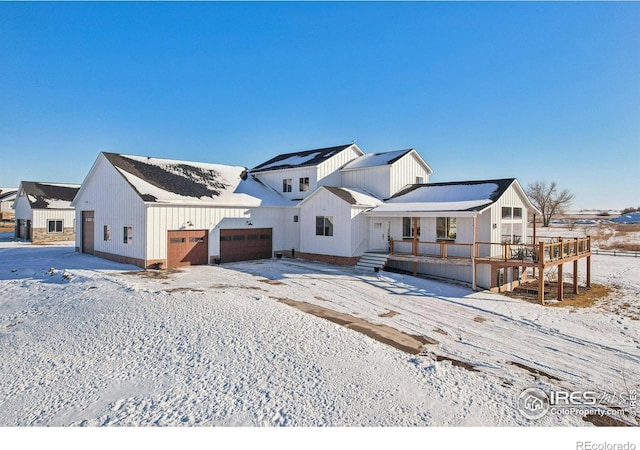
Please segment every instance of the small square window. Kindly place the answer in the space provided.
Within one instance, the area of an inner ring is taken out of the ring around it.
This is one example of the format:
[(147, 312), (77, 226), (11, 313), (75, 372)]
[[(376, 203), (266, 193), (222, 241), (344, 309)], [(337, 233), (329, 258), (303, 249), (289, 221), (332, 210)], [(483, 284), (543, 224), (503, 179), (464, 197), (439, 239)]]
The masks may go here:
[(287, 193), (288, 192), (292, 192), (292, 179), (290, 178), (286, 178), (288, 179), (283, 179), (283, 192)]
[(424, 182), (424, 177), (418, 176), (416, 178), (416, 184), (423, 184)]
[(316, 236), (333, 236), (333, 216), (316, 216)]
[(103, 237), (104, 241), (111, 241), (111, 230), (110, 225), (104, 225), (103, 230)]
[(130, 226), (125, 226), (123, 230), (123, 242), (124, 244), (128, 244), (131, 243), (132, 239), (132, 227)]
[(299, 221), (299, 217), (298, 215), (294, 215), (293, 217), (293, 221), (294, 223), (298, 223)]

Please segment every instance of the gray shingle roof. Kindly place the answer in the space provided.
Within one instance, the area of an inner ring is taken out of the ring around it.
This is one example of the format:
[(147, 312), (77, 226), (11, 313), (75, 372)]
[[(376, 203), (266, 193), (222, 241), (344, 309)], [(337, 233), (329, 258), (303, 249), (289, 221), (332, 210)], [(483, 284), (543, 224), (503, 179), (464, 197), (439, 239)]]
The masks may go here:
[(279, 155), (251, 169), (251, 172), (260, 172), (300, 167), (315, 166), (321, 163), (353, 145), (352, 143), (344, 145), (319, 149), (296, 152)]

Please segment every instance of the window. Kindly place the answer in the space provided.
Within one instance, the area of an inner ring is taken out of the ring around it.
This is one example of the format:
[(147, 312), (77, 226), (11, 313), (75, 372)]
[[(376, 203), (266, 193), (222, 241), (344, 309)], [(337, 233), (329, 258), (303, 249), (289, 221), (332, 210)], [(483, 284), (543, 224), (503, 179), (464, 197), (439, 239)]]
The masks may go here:
[(316, 216), (316, 236), (333, 236), (333, 216)]
[(204, 242), (204, 238), (202, 237), (190, 237), (189, 240), (190, 243), (197, 243)]
[(61, 220), (49, 220), (48, 223), (48, 233), (62, 233), (63, 231), (63, 221)]
[(123, 243), (125, 244), (129, 244), (132, 240), (132, 227), (130, 226), (126, 226), (124, 227), (123, 236)]
[(522, 208), (513, 208), (513, 218), (516, 219), (522, 219)]
[(416, 176), (416, 184), (423, 184), (424, 182), (424, 177), (418, 176)]
[(293, 217), (293, 221), (294, 223), (298, 223), (299, 221), (299, 217), (298, 215), (294, 215)]
[(305, 192), (309, 191), (309, 177), (302, 177), (304, 178), (299, 178), (299, 191), (301, 192)]
[(106, 241), (111, 241), (111, 230), (110, 225), (104, 225), (103, 230), (103, 240)]
[(511, 219), (512, 217), (512, 208), (510, 207), (502, 207), (502, 218), (505, 219)]
[(413, 237), (414, 233), (412, 219), (411, 217), (403, 217), (402, 222), (402, 235), (403, 239), (408, 239)]
[(283, 179), (283, 192), (292, 192), (292, 179), (290, 178), (286, 179)]
[(457, 219), (450, 217), (438, 217), (436, 220), (437, 239), (455, 240), (457, 235)]
[(170, 243), (173, 244), (180, 244), (185, 243), (185, 238), (183, 237), (174, 237), (170, 238)]

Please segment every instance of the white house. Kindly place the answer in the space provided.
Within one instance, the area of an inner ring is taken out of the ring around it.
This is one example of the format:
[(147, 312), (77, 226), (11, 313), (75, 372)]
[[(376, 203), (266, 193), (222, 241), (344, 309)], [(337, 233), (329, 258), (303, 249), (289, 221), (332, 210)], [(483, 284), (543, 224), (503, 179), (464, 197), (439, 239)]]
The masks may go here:
[[(147, 268), (212, 263), (217, 260), (228, 261), (272, 257), (274, 231), (282, 235), (279, 223), (271, 223), (262, 227), (250, 213), (252, 207), (285, 209), (291, 202), (275, 191), (250, 176), (245, 168), (241, 167), (107, 153), (100, 153), (73, 202), (77, 212), (76, 225), (79, 231), (76, 238), (76, 250), (82, 252)], [(245, 243), (241, 253), (234, 250), (239, 243)]]
[(21, 238), (30, 240), (34, 243), (74, 240), (75, 236), (74, 232), (75, 210), (71, 203), (81, 185), (73, 184), (49, 183), (40, 182), (22, 181), (20, 184), (14, 206), (15, 210), (15, 236)]
[(366, 155), (355, 143), (340, 146), (282, 154), (248, 170), (242, 167), (105, 153), (99, 155), (73, 202), (76, 212), (76, 246), (79, 251), (148, 268), (225, 262), (266, 258), (283, 255), (350, 265), (374, 259), (376, 265), (462, 281), (481, 287), (492, 288), (519, 282), (526, 266), (542, 270), (569, 257), (572, 261), (589, 256), (589, 243), (577, 243), (561, 250), (538, 246), (534, 236), (528, 236), (527, 224), (530, 217), (539, 214), (515, 178), (442, 183), (428, 183), (433, 170), (414, 149)]
[(17, 190), (9, 188), (4, 188), (0, 190), (0, 219), (13, 219), (15, 216), (14, 203), (16, 199), (17, 195)]

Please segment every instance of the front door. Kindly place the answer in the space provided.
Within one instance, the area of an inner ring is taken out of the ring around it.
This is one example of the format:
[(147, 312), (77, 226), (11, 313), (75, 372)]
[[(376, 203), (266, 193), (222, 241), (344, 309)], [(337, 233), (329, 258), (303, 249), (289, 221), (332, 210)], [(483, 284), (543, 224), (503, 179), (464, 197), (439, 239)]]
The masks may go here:
[(389, 248), (390, 221), (383, 220), (379, 220), (374, 218), (371, 222), (370, 243), (370, 251), (382, 251), (387, 252)]
[(82, 211), (82, 253), (94, 254), (94, 211)]

